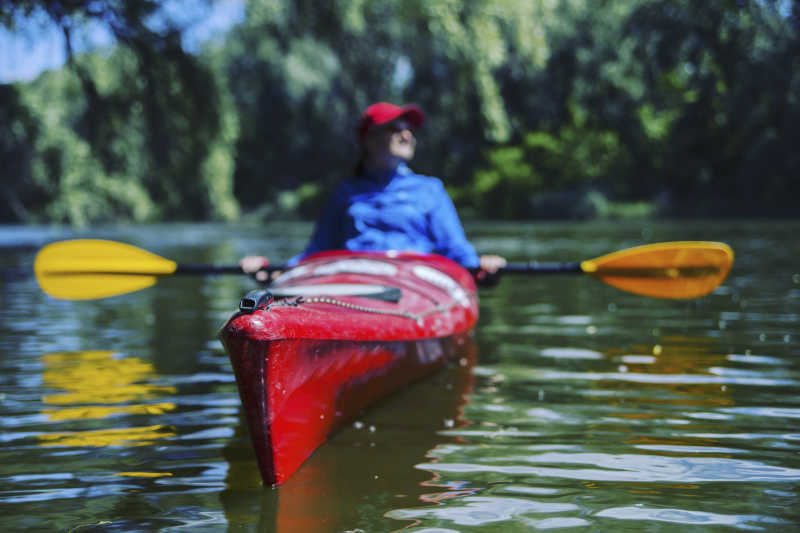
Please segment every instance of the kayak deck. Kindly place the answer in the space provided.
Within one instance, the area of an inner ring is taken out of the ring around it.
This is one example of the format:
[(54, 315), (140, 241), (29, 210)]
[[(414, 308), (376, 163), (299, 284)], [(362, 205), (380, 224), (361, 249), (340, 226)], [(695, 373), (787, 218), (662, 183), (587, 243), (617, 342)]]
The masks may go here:
[(284, 274), (268, 289), (281, 298), (234, 315), (221, 330), (221, 339), (231, 360), (264, 484), (279, 484), (286, 480), (305, 460), (336, 429), (376, 400), (442, 367), (448, 359), (455, 359), (466, 343), (478, 316), (476, 289), (470, 273), (443, 257), (404, 253), (328, 252), (311, 256)]

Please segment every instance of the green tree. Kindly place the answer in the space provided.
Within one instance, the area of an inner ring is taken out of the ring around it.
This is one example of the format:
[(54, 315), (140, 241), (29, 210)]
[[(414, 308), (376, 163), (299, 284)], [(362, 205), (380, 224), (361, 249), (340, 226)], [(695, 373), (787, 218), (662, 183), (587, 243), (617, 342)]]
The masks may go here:
[[(63, 32), (68, 58), (68, 72), (49, 73), (30, 85), (29, 109), (46, 126), (35, 147), (34, 177), (50, 192), (46, 204), (38, 207), (46, 218), (78, 224), (121, 218), (137, 220), (168, 219), (230, 219), (238, 215), (238, 206), (232, 194), (233, 157), (232, 150), (236, 126), (235, 116), (223, 116), (226, 96), (211, 67), (198, 56), (187, 53), (182, 46), (181, 29), (161, 12), (163, 2), (141, 1), (129, 2), (2, 2), (2, 21), (9, 25), (37, 10), (44, 11)], [(107, 57), (94, 53), (75, 54), (72, 44), (74, 29), (89, 20), (103, 22), (119, 44)]]
[(628, 22), (628, 31), (636, 36), (635, 54), (645, 68), (652, 100), (656, 107), (678, 110), (665, 139), (664, 160), (673, 163), (660, 169), (662, 180), (669, 181), (677, 206), (686, 205), (689, 211), (696, 211), (701, 203), (708, 206), (710, 211), (725, 214), (753, 212), (764, 214), (796, 212), (790, 200), (799, 190), (795, 178), (800, 160), (791, 146), (795, 121), (798, 117), (797, 89), (800, 85), (800, 51), (796, 26), (780, 10), (781, 2), (706, 2), (687, 0), (680, 2), (650, 2), (636, 10)]
[[(14, 127), (0, 136), (1, 157), (16, 164), (18, 180), (1, 215), (16, 220), (41, 218), (79, 223), (124, 218), (133, 220), (235, 218), (239, 205), (251, 210), (267, 202), (313, 214), (325, 189), (351, 173), (358, 156), (354, 134), (358, 112), (373, 101), (418, 102), (432, 118), (419, 134), (421, 141), (414, 169), (442, 177), (459, 202), (472, 204), (482, 215), (512, 218), (542, 216), (542, 194), (597, 189), (614, 198), (635, 201), (665, 198), (666, 213), (792, 214), (800, 164), (794, 142), (800, 95), (799, 2), (763, 0), (707, 2), (700, 0), (528, 0), (342, 0), (335, 2), (277, 0), (248, 2), (246, 20), (219, 45), (193, 54), (184, 50), (181, 25), (164, 16), (161, 1), (0, 2), (0, 22), (11, 25), (36, 11), (45, 13), (62, 29), (70, 56), (69, 68), (0, 92), (0, 111)], [(106, 25), (119, 45), (102, 53), (74, 53), (72, 33), (89, 19)]]
[(799, 166), (791, 146), (791, 125), (797, 117), (798, 55), (797, 27), (780, 10), (781, 2), (622, 0), (606, 3), (622, 17), (593, 27), (594, 37), (575, 80), (575, 98), (581, 107), (591, 110), (603, 126), (618, 131), (622, 142), (632, 153), (635, 172), (618, 180), (617, 189), (632, 197), (645, 198), (664, 192), (673, 197), (671, 212), (730, 214), (784, 212), (793, 208), (784, 200), (797, 191), (796, 181), (789, 178)]
[(30, 206), (41, 204), (44, 200), (45, 192), (40, 185), (34, 182), (32, 170), (34, 155), (33, 147), (39, 134), (39, 125), (24, 104), (17, 88), (12, 85), (0, 85), (0, 122), (3, 126), (0, 130), (0, 167), (5, 178), (3, 182), (4, 190), (0, 204), (0, 221), (25, 220), (30, 218)]
[[(496, 197), (513, 195), (518, 212), (537, 191), (594, 181), (615, 197), (630, 200), (670, 198), (666, 212), (674, 214), (788, 214), (796, 212), (791, 200), (798, 191), (796, 176), (800, 160), (792, 147), (798, 111), (797, 90), (800, 80), (796, 1), (787, 17), (786, 2), (705, 2), (698, 0), (608, 0), (571, 8), (560, 13), (568, 24), (559, 24), (547, 33), (551, 52), (542, 84), (533, 76), (513, 82), (514, 94), (522, 98), (525, 89), (534, 89), (551, 108), (550, 113), (536, 113), (530, 104), (526, 128), (533, 132), (512, 141), (515, 151), (489, 150), (486, 165), (474, 177), (473, 193), (496, 189), (484, 205), (499, 205)], [(520, 167), (499, 156), (511, 153), (530, 168), (530, 179), (524, 179)], [(605, 160), (615, 164), (597, 164), (600, 151), (606, 151)], [(529, 138), (543, 141), (532, 146)]]
[(330, 3), (278, 0), (271, 2), (249, 2), (246, 22), (233, 33), (226, 46), (229, 79), (241, 120), (241, 134), (237, 148), (236, 193), (243, 205), (252, 207), (283, 189), (310, 182), (328, 185), (351, 173), (357, 157), (354, 135), (358, 112), (374, 101), (416, 102), (424, 107), (432, 119), (419, 134), (422, 140), (414, 168), (440, 176), (454, 184), (466, 184), (487, 143), (503, 142), (519, 134), (519, 119), (509, 114), (500, 72), (513, 59), (524, 72), (542, 70), (548, 54), (543, 22), (556, 12), (549, 1), (454, 1), (348, 0)]

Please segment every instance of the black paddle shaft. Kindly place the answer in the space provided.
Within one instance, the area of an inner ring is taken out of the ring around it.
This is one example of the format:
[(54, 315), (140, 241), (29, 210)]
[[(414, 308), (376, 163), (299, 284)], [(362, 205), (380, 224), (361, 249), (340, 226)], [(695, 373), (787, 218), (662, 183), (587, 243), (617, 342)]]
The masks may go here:
[(519, 274), (555, 274), (582, 273), (581, 263), (543, 263), (535, 261), (521, 263), (511, 263), (493, 273), (489, 273), (478, 268), (471, 268), (470, 270), (479, 286), (490, 287), (495, 285), (499, 282), (501, 275), (506, 273)]
[(531, 261), (522, 263), (511, 263), (500, 269), (500, 272), (507, 273), (553, 274), (578, 273), (583, 272), (580, 263), (572, 262), (545, 262)]
[[(500, 269), (497, 274), (510, 273), (551, 274), (582, 273), (581, 263), (569, 262), (547, 262), (529, 261), (531, 262), (511, 263)], [(244, 273), (240, 266), (226, 265), (186, 264), (178, 264), (174, 273), (179, 274), (192, 274), (196, 275), (219, 274), (240, 274)], [(269, 272), (286, 270), (288, 267), (280, 265), (276, 266), (270, 265), (260, 269)], [(477, 272), (480, 270), (476, 268), (470, 271)]]
[(244, 274), (240, 266), (215, 265), (193, 264), (180, 264), (176, 266), (175, 274), (205, 275), (210, 274)]

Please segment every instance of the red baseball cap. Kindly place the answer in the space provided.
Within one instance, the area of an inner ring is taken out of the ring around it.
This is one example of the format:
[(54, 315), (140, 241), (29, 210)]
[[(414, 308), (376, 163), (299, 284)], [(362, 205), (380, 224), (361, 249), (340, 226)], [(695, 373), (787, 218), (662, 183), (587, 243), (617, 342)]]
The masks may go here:
[(364, 111), (360, 119), (358, 129), (359, 139), (363, 139), (369, 130), (374, 126), (387, 123), (400, 117), (407, 119), (413, 128), (418, 128), (425, 122), (425, 115), (420, 107), (412, 104), (410, 105), (399, 106), (385, 102), (380, 102), (371, 105)]

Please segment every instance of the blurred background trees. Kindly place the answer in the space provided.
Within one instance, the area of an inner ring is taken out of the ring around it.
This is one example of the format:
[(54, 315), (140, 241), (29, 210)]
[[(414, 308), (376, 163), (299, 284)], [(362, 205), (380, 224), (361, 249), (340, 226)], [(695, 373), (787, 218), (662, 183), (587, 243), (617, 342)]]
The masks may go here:
[(197, 51), (186, 51), (180, 23), (169, 17), (169, 3), (156, 1), (0, 2), (0, 22), (9, 27), (35, 12), (43, 12), (63, 30), (68, 48), (70, 31), (90, 20), (106, 25), (116, 40), (113, 48), (70, 54), (67, 65), (29, 82), (0, 85), (0, 167), (4, 188), (0, 221), (54, 221), (82, 224), (112, 220), (232, 220), (247, 211), (263, 216), (314, 215), (327, 189), (351, 173), (357, 156), (354, 131), (359, 112), (372, 101), (418, 102), (429, 114), (413, 169), (443, 178), (463, 212), (482, 217), (513, 219), (626, 215), (616, 204), (644, 206), (634, 214), (683, 215), (795, 216), (799, 158), (795, 148), (800, 107), (800, 3), (796, 0), (563, 0), (426, 0), (249, 1), (243, 22)]

